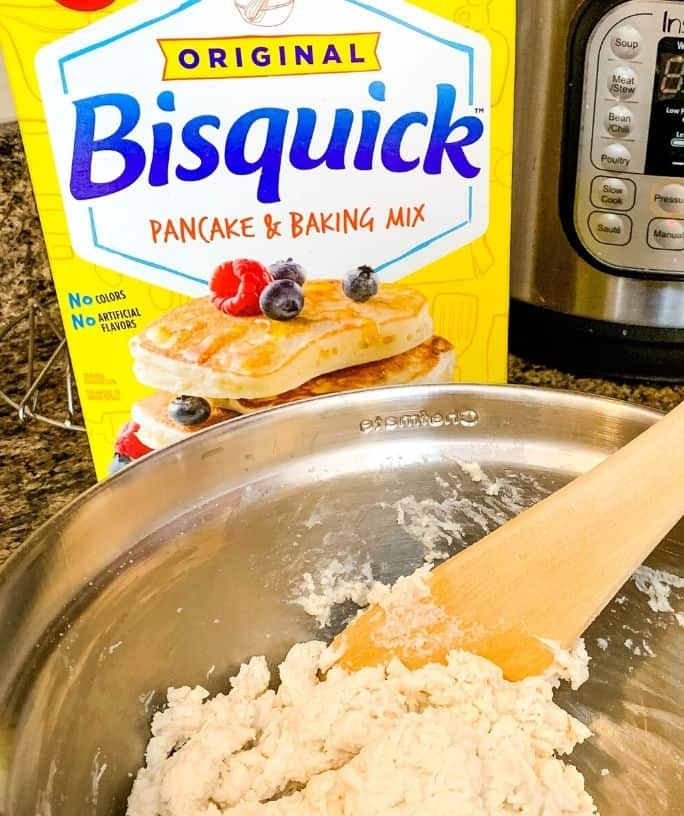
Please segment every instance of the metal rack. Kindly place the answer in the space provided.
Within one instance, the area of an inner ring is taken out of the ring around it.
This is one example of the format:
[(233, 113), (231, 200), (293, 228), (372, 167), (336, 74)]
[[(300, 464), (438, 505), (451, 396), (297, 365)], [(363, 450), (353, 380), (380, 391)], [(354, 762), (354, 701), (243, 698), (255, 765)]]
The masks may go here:
[[(85, 432), (85, 428), (80, 423), (79, 411), (76, 406), (76, 396), (72, 368), (64, 335), (60, 324), (51, 317), (47, 309), (34, 299), (31, 299), (24, 310), (14, 319), (0, 329), (0, 344), (6, 344), (22, 333), (26, 334), (25, 387), (21, 396), (13, 398), (0, 386), (0, 399), (14, 409), (21, 424), (37, 421), (70, 431)], [(65, 417), (49, 416), (41, 412), (39, 406), (40, 390), (50, 374), (58, 370), (63, 364)], [(56, 343), (46, 362), (42, 363), (38, 360), (37, 333), (41, 325), (48, 328)]]

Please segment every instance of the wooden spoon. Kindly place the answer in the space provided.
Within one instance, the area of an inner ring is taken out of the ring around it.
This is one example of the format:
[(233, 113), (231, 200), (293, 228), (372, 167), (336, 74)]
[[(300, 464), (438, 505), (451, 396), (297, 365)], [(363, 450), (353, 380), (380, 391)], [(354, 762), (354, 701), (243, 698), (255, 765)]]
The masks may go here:
[(477, 653), (500, 666), (510, 681), (543, 673), (552, 663), (553, 655), (543, 639), (569, 649), (684, 514), (684, 403), (615, 454), (431, 572), (426, 579), (428, 595), (384, 608), (373, 606), (354, 621), (333, 643), (340, 656), (336, 663), (350, 670), (381, 664), (396, 656), (412, 669), (432, 662), (443, 662), (450, 649), (458, 648)]

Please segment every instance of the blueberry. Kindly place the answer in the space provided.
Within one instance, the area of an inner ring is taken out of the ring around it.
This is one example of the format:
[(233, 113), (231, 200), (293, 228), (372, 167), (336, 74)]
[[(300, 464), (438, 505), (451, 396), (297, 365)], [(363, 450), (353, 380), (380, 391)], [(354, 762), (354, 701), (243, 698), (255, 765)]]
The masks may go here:
[(357, 302), (365, 302), (377, 294), (379, 287), (377, 278), (373, 269), (368, 266), (361, 266), (356, 269), (351, 271), (346, 274), (342, 284), (344, 294), (351, 299)]
[(260, 305), (264, 315), (274, 320), (287, 321), (297, 317), (301, 312), (304, 306), (304, 291), (294, 280), (282, 279), (273, 282), (263, 290), (260, 299)]
[(302, 286), (305, 282), (307, 277), (305, 269), (291, 258), (286, 261), (278, 261), (269, 267), (269, 272), (274, 280), (291, 280)]
[(132, 459), (129, 457), (118, 454), (115, 454), (114, 460), (110, 463), (108, 471), (109, 475), (112, 476), (124, 469), (127, 465), (131, 463)]
[(199, 425), (205, 422), (209, 419), (212, 410), (210, 404), (205, 400), (199, 397), (182, 395), (174, 399), (170, 404), (168, 408), (168, 414), (171, 420), (185, 426), (192, 426)]

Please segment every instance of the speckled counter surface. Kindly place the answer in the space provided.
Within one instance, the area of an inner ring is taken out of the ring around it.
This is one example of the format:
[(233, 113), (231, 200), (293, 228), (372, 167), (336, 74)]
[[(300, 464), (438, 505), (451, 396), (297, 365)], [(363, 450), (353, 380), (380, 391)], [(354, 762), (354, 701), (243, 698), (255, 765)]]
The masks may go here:
[[(85, 434), (50, 427), (34, 422), (22, 427), (11, 408), (0, 402), (0, 564), (22, 542), (29, 533), (95, 481)], [(15, 126), (1, 126), (0, 132), (0, 328), (18, 317), (30, 298), (37, 298), (58, 321), (46, 256), (20, 139)], [(643, 384), (618, 384), (603, 380), (581, 379), (511, 357), (510, 378), (514, 383), (574, 390), (627, 400), (663, 410), (671, 409), (684, 399), (684, 387), (654, 387)], [(16, 398), (21, 392), (26, 375), (26, 332), (18, 329), (16, 334), (0, 344), (0, 388)], [(38, 410), (51, 417), (65, 416), (62, 405), (64, 390), (63, 371), (57, 371), (42, 388)], [(38, 360), (46, 360), (54, 346), (54, 337), (44, 327), (38, 334)]]

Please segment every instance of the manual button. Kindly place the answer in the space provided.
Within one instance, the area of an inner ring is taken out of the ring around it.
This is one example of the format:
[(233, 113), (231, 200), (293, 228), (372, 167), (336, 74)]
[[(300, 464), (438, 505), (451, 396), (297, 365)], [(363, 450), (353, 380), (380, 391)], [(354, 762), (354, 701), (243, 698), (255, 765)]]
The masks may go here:
[(684, 214), (684, 186), (676, 183), (670, 183), (656, 189), (653, 196), (653, 203), (660, 209), (666, 212), (676, 214)]
[(599, 176), (593, 180), (591, 188), (591, 203), (596, 207), (603, 209), (625, 211), (629, 210), (634, 206), (636, 195), (636, 186), (634, 182), (628, 179)]
[(675, 219), (655, 219), (650, 222), (648, 229), (648, 244), (653, 248), (662, 250), (679, 251), (684, 250), (684, 221)]
[(600, 212), (592, 212), (589, 217), (589, 228), (595, 240), (603, 244), (622, 245), (628, 244), (631, 239), (632, 229), (632, 222), (629, 217), (612, 213)]

